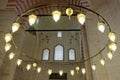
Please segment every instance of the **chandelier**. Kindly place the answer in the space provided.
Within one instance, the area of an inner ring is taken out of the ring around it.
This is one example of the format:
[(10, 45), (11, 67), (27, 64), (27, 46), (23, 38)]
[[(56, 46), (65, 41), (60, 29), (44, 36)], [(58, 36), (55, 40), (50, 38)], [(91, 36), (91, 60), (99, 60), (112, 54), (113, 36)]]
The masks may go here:
[[(112, 31), (110, 26), (108, 22), (107, 22), (105, 18), (98, 13), (92, 10), (85, 7), (72, 4), (60, 3), (61, 4), (57, 3), (59, 4), (50, 4), (38, 5), (29, 9), (20, 15), (15, 21), (12, 25), (11, 30), (7, 33), (5, 35), (5, 43), (6, 41), (5, 48), (5, 52), (9, 51), (12, 46), (16, 46), (15, 47), (17, 50), (18, 48), (15, 43), (13, 39), (13, 34), (15, 34), (19, 29), (21, 24), (19, 22), (22, 17), (26, 15), (31, 14), (28, 17), (28, 22), (30, 26), (34, 25), (37, 19), (37, 15), (34, 13), (32, 13), (36, 10), (43, 8), (47, 6), (47, 7), (56, 6), (54, 7), (59, 7), (58, 9), (51, 12), (51, 16), (52, 16), (54, 21), (57, 22), (59, 21), (61, 16), (64, 15), (68, 16), (69, 20), (71, 20), (71, 16), (74, 15), (78, 21), (82, 26), (83, 28), (87, 19), (87, 17), (86, 13), (89, 12), (94, 15), (97, 16), (98, 20), (98, 22), (96, 24), (97, 29), (102, 33), (105, 33), (105, 29), (108, 29), (107, 36), (108, 40), (106, 44), (102, 46), (104, 47), (98, 51), (95, 55), (91, 56), (87, 59), (86, 59), (81, 62), (77, 62), (80, 63), (84, 63), (86, 61), (90, 60), (99, 55), (101, 55), (101, 54), (107, 47), (108, 51), (107, 55), (109, 59), (112, 59), (113, 55), (115, 52), (117, 48), (117, 44), (115, 40), (116, 40), (116, 33)], [(33, 65), (33, 68), (37, 68), (36, 69), (39, 74), (41, 70), (41, 67), (39, 67), (38, 68), (37, 63), (34, 62), (31, 66), (31, 64), (27, 64), (26, 69), (29, 70)], [(101, 57), (100, 61), (101, 65), (105, 66), (105, 58), (103, 57)], [(16, 53), (12, 52), (9, 55), (9, 59), (12, 60), (14, 58), (15, 54)], [(17, 65), (20, 66), (20, 65), (23, 61), (22, 59), (18, 59), (17, 61)], [(93, 63), (91, 67), (94, 71), (96, 69), (96, 65), (94, 64)], [(84, 75), (86, 72), (86, 71), (84, 67), (82, 69), (81, 67), (81, 71)], [(52, 69), (48, 69), (48, 74), (51, 75), (52, 71), (53, 73)], [(76, 66), (76, 68), (77, 74), (80, 70), (79, 66)], [(74, 74), (74, 70), (70, 70), (71, 75), (73, 76)], [(59, 70), (60, 75), (64, 74), (63, 73), (63, 70)], [(13, 45), (10, 44), (10, 40), (13, 44)]]

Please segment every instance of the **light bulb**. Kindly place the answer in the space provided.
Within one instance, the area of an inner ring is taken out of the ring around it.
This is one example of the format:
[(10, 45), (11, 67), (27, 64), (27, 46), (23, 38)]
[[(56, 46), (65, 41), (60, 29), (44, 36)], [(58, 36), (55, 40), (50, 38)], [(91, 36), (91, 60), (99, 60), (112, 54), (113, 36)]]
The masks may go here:
[(115, 42), (116, 37), (114, 32), (109, 32), (108, 36), (110, 40), (110, 41)]
[(52, 14), (54, 21), (56, 22), (60, 19), (61, 13), (62, 12), (55, 10), (57, 11), (53, 11)]
[(63, 74), (63, 70), (60, 70), (59, 73), (61, 77)]
[(49, 75), (53, 74), (52, 73), (52, 69), (49, 69), (48, 72)]
[(11, 44), (10, 43), (6, 43), (5, 48), (6, 53), (8, 50), (10, 50), (11, 46)]
[(108, 58), (111, 60), (113, 56), (112, 52), (110, 50), (107, 54)]
[(37, 72), (40, 73), (41, 71), (41, 67), (37, 67)]
[(17, 60), (17, 64), (19, 67), (22, 62), (22, 60), (20, 59)]
[(100, 63), (104, 66), (105, 65), (105, 61), (102, 57), (100, 60)]
[(96, 65), (94, 63), (92, 66), (92, 70), (96, 70)]
[(78, 15), (77, 13), (77, 18), (81, 25), (83, 25), (85, 23), (86, 17), (84, 14), (80, 13)]
[(71, 8), (67, 8), (66, 11), (67, 17), (68, 15), (70, 20), (70, 17), (73, 13), (73, 9)]
[(105, 24), (102, 22), (98, 22), (97, 25), (99, 31), (103, 33), (105, 29)]
[(73, 76), (74, 74), (74, 70), (70, 70), (71, 75)]
[(79, 66), (77, 66), (76, 69), (78, 72), (80, 70)]
[(86, 72), (85, 68), (82, 68), (81, 70), (84, 75)]
[(32, 14), (30, 15), (29, 16), (29, 23), (31, 27), (36, 21), (37, 19), (37, 16), (33, 14)]
[(17, 31), (18, 31), (18, 30), (20, 26), (20, 24), (18, 23), (13, 23), (12, 27), (12, 31), (13, 33)]
[(11, 33), (7, 33), (6, 35), (5, 33), (5, 41), (7, 42), (11, 41), (12, 37)]
[(31, 68), (31, 64), (27, 64), (26, 69), (29, 71)]
[(33, 63), (33, 67), (36, 68), (37, 67), (37, 63)]
[(16, 53), (11, 52), (9, 55), (9, 59), (12, 60), (14, 58), (15, 54)]
[(78, 65), (76, 68), (77, 74), (80, 69)]
[(113, 42), (114, 43), (109, 44), (109, 48), (110, 50), (115, 52), (117, 48), (117, 44)]

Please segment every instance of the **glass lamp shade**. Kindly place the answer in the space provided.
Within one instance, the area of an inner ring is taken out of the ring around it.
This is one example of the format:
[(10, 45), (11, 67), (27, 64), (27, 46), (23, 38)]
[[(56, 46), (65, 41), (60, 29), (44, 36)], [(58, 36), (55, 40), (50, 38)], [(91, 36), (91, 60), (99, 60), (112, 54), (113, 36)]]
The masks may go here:
[(116, 37), (114, 32), (109, 32), (108, 36), (110, 41), (115, 42)]
[(117, 44), (113, 42), (114, 43), (109, 44), (109, 49), (114, 52), (115, 52), (117, 48)]
[(37, 63), (33, 63), (33, 67), (36, 68), (37, 67)]
[(18, 23), (13, 23), (12, 27), (12, 31), (13, 33), (17, 31), (18, 31), (18, 30), (20, 26), (20, 24)]
[(5, 33), (5, 42), (7, 42), (11, 41), (12, 37), (11, 33), (7, 33), (6, 35)]
[(31, 27), (33, 24), (35, 24), (36, 20), (37, 20), (37, 16), (33, 14), (32, 14), (30, 15), (29, 16), (29, 23)]
[(57, 11), (53, 11), (52, 14), (54, 21), (56, 22), (60, 19), (61, 13), (62, 12), (55, 10)]
[(49, 69), (48, 72), (49, 75), (53, 74), (52, 73), (52, 69)]
[(27, 64), (26, 69), (29, 71), (31, 68), (31, 64)]
[(9, 55), (9, 59), (12, 60), (14, 58), (15, 54), (16, 53), (11, 52)]
[(41, 67), (37, 67), (37, 72), (40, 73), (41, 71)]
[(104, 66), (105, 65), (105, 61), (102, 57), (100, 60), (100, 63)]
[(107, 54), (108, 58), (111, 60), (113, 56), (112, 52), (110, 50)]
[(71, 8), (67, 8), (66, 11), (67, 17), (68, 15), (70, 20), (70, 17), (73, 13), (73, 9)]
[(11, 44), (10, 43), (6, 43), (5, 48), (6, 53), (8, 50), (10, 50), (11, 46)]
[(63, 70), (60, 70), (59, 73), (61, 77), (63, 74)]
[(78, 72), (80, 70), (79, 66), (77, 66), (76, 69)]
[(22, 60), (20, 59), (17, 60), (17, 65), (20, 66), (22, 62)]
[(86, 15), (82, 14), (83, 13), (79, 13), (78, 15), (77, 13), (77, 18), (80, 24), (83, 25), (84, 24), (86, 19)]
[(73, 77), (74, 74), (74, 70), (70, 70), (70, 73)]
[(96, 70), (96, 65), (94, 63), (92, 66), (92, 70)]
[(98, 22), (97, 25), (99, 31), (103, 33), (105, 30), (105, 24), (102, 22)]
[(87, 73), (86, 72), (85, 68), (83, 68), (81, 69), (82, 73), (83, 74)]

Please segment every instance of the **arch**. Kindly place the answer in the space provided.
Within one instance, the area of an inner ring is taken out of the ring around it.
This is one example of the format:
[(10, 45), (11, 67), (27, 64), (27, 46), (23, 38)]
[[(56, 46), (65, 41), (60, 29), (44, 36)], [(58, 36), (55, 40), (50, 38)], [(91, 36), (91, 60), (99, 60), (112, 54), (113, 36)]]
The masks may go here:
[(69, 51), (68, 55), (69, 53), (69, 58), (68, 56), (69, 60), (76, 60), (75, 49), (69, 49), (68, 53)]
[(43, 52), (42, 56), (42, 60), (49, 60), (49, 56), (50, 50), (48, 49), (44, 49)]
[(63, 53), (64, 53), (63, 49), (64, 49), (62, 45), (59, 44), (55, 46), (54, 59), (55, 60), (63, 60), (64, 56), (63, 58), (64, 55)]

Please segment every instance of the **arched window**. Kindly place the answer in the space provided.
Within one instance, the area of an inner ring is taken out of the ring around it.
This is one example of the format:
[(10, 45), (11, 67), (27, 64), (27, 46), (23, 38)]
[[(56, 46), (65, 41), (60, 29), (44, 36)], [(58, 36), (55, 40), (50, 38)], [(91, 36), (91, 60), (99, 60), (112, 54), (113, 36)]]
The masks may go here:
[(59, 45), (58, 44), (55, 48), (54, 59), (55, 60), (63, 60), (63, 46)]
[(74, 49), (70, 49), (69, 52), (69, 60), (75, 60), (75, 50)]
[(49, 58), (49, 50), (48, 49), (44, 49), (43, 52), (42, 60), (48, 60)]

